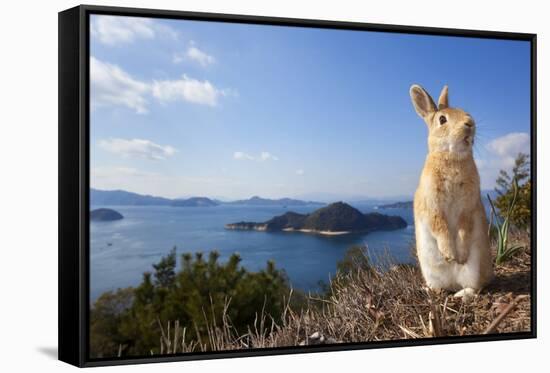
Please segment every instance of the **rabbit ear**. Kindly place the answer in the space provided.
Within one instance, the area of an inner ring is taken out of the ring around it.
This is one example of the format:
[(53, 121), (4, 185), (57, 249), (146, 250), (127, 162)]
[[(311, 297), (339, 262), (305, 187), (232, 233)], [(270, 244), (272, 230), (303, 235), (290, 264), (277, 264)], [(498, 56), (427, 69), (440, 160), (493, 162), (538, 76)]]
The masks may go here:
[(418, 115), (424, 118), (431, 113), (436, 112), (436, 107), (434, 102), (430, 95), (420, 86), (415, 84), (411, 86), (410, 90), (410, 94), (413, 104)]
[(438, 109), (441, 110), (449, 107), (448, 94), (448, 87), (446, 84), (443, 88), (439, 97), (438, 104)]

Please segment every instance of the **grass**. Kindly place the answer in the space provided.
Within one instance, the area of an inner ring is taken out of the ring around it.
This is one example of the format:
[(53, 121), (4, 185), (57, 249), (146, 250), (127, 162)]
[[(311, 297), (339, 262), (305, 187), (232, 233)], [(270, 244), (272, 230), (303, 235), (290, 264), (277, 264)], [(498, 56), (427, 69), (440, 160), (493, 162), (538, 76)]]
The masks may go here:
[[(226, 300), (225, 311), (221, 319), (208, 324), (208, 340), (186, 340), (187, 328), (174, 321), (163, 325), (158, 321), (161, 354), (203, 351), (221, 351), (241, 349), (375, 341), (472, 335), (530, 331), (531, 321), (530, 283), (531, 265), (530, 244), (528, 234), (510, 234), (510, 240), (524, 247), (507, 261), (495, 267), (495, 279), (472, 300), (466, 303), (446, 292), (436, 293), (426, 289), (419, 268), (415, 265), (393, 265), (389, 263), (377, 268), (358, 268), (352, 272), (338, 274), (330, 283), (327, 294), (323, 296), (310, 295), (307, 299), (307, 305), (299, 310), (293, 310), (290, 306), (291, 293), (280, 322), (276, 322), (261, 309), (258, 313), (255, 321), (244, 334), (237, 333), (226, 312), (231, 306), (231, 299)], [(494, 242), (493, 255), (498, 251)]]

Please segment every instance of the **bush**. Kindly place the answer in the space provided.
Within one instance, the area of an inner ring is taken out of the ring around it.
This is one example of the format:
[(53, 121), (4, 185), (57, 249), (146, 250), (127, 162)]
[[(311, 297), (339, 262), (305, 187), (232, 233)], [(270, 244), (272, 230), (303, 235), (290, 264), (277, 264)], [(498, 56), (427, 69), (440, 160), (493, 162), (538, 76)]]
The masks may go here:
[(226, 316), (230, 319), (237, 333), (245, 333), (249, 325), (253, 324), (258, 312), (262, 311), (274, 318), (268, 322), (278, 322), (285, 306), (284, 300), (290, 291), (286, 274), (282, 271), (277, 269), (272, 261), (268, 262), (265, 269), (255, 272), (248, 271), (240, 265), (241, 259), (238, 254), (234, 254), (224, 263), (219, 262), (219, 254), (214, 250), (205, 259), (202, 253), (181, 255), (181, 269), (176, 272), (176, 253), (175, 249), (153, 266), (155, 273), (144, 273), (142, 282), (136, 289), (130, 288), (104, 294), (97, 299), (92, 308), (90, 324), (92, 357), (113, 357), (119, 355), (147, 355), (159, 353), (159, 337), (162, 325), (177, 320), (186, 330), (187, 338), (208, 344), (208, 326), (220, 322), (228, 301), (231, 305)]
[(515, 160), (511, 176), (506, 170), (501, 170), (499, 176), (496, 181), (497, 185), (496, 189), (498, 196), (494, 202), (495, 207), (500, 211), (501, 215), (507, 212), (514, 198), (514, 180), (518, 183), (518, 193), (513, 207), (508, 216), (510, 224), (515, 227), (521, 230), (525, 230), (529, 231), (531, 219), (531, 183), (529, 161), (529, 157), (525, 154), (519, 153)]

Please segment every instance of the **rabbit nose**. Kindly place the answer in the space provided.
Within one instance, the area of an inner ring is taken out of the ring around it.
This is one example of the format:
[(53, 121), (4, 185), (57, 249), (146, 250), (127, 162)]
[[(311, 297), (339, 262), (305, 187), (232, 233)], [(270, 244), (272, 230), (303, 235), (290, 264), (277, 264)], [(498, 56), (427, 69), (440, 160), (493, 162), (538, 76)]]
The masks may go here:
[(471, 122), (465, 122), (464, 125), (469, 128), (473, 127), (473, 123)]

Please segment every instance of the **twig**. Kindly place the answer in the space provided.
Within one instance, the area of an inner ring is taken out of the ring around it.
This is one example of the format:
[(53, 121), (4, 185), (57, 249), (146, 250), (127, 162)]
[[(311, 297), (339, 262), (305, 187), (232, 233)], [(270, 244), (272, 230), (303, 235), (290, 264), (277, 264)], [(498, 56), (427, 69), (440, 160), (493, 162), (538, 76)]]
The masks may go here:
[(399, 325), (399, 327), (405, 334), (407, 336), (414, 338), (414, 339), (421, 338), (421, 336), (415, 332), (401, 325)]
[(498, 326), (502, 321), (510, 312), (514, 310), (518, 303), (523, 299), (527, 297), (526, 295), (521, 295), (519, 296), (518, 296), (513, 300), (506, 307), (493, 321), (485, 330), (482, 334), (489, 334), (495, 331)]
[(437, 307), (430, 301), (430, 306), (431, 310), (429, 313), (429, 327), (430, 332), (433, 337), (439, 337), (443, 335), (440, 314)]

